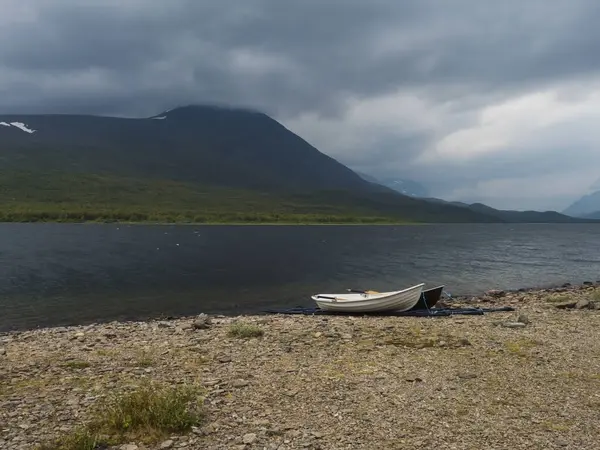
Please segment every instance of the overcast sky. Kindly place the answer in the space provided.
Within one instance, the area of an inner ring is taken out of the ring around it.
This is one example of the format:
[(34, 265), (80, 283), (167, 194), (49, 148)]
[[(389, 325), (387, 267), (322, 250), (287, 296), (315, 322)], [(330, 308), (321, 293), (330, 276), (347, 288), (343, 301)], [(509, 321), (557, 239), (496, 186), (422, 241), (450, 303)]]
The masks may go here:
[(600, 0), (368, 0), (0, 0), (0, 113), (86, 113), (145, 117), (179, 105), (205, 102), (247, 106), (263, 110), (327, 154), (354, 168), (376, 176), (406, 178), (424, 183), (436, 197), (484, 202), (494, 207), (520, 209), (562, 209), (589, 189), (600, 175)]

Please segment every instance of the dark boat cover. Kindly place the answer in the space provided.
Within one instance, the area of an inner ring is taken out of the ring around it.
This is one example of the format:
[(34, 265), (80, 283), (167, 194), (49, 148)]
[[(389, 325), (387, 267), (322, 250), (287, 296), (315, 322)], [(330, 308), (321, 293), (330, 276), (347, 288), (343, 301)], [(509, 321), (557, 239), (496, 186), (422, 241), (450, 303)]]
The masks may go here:
[(402, 312), (397, 312), (393, 311), (387, 312), (365, 313), (364, 312), (358, 313), (337, 312), (321, 310), (319, 307), (297, 307), (285, 309), (271, 309), (263, 311), (271, 314), (304, 315), (331, 315), (362, 316), (388, 316), (411, 317), (445, 317), (453, 315), (481, 315), (492, 312), (506, 312), (515, 311), (515, 308), (508, 307), (490, 308), (445, 308), (419, 309)]

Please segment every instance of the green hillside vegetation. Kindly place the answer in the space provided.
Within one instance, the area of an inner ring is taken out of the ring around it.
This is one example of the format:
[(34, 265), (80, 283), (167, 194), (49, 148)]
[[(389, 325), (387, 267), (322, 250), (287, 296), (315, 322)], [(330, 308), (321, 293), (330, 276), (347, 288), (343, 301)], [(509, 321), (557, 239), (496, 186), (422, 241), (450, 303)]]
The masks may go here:
[(246, 190), (205, 186), (177, 181), (123, 177), (109, 175), (60, 172), (17, 172), (0, 174), (0, 222), (27, 222), (50, 221), (55, 222), (110, 221), (173, 223), (393, 223), (411, 222), (398, 214), (383, 215), (375, 209), (349, 203), (338, 206), (324, 203), (320, 197), (334, 197), (335, 193), (291, 196), (283, 196)]

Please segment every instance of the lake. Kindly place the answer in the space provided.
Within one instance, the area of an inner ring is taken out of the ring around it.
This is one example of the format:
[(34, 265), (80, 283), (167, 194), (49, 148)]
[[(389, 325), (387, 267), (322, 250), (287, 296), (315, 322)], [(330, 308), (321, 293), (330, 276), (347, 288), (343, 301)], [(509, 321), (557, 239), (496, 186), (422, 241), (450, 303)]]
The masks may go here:
[(199, 226), (183, 225), (161, 226), (109, 224), (0, 224), (0, 331), (101, 321), (138, 319), (170, 315), (188, 315), (202, 312), (228, 314), (257, 313), (265, 309), (314, 305), (309, 295), (321, 292), (340, 292), (347, 288), (393, 290), (424, 282), (431, 286), (445, 284), (452, 295), (478, 294), (489, 289), (515, 289), (523, 287), (540, 287), (600, 280), (600, 226), (593, 224), (476, 224), (393, 226)]

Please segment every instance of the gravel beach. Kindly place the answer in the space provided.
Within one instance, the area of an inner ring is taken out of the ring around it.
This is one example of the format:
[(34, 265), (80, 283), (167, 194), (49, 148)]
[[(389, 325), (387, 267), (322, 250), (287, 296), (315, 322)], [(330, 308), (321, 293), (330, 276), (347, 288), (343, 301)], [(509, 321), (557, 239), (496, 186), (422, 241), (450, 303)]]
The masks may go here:
[[(144, 439), (111, 443), (111, 448), (127, 450), (198, 449), (600, 449), (600, 288), (599, 284), (522, 292), (491, 292), (479, 298), (461, 298), (450, 301), (450, 306), (513, 306), (515, 312), (496, 312), (478, 316), (455, 316), (435, 318), (256, 315), (239, 317), (193, 317), (159, 321), (96, 324), (76, 327), (40, 329), (0, 334), (0, 448), (6, 450), (53, 448), (48, 444), (85, 424), (98, 404), (111, 396), (130, 390), (148, 380), (163, 386), (198, 386), (202, 394), (194, 407), (202, 409), (203, 420), (186, 432), (163, 436), (150, 442)], [(235, 336), (233, 325), (248, 324), (263, 334), (257, 337)]]

